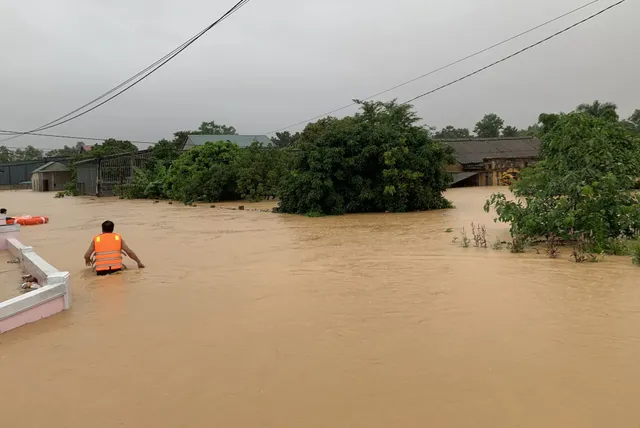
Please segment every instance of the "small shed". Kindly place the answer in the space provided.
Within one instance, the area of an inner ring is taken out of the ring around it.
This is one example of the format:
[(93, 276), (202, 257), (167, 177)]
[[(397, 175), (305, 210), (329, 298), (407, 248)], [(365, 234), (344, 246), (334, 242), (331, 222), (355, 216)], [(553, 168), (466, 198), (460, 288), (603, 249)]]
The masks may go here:
[(60, 191), (64, 190), (64, 186), (72, 179), (72, 173), (69, 167), (59, 162), (51, 161), (32, 171), (31, 181), (32, 185), (32, 190), (41, 192), (52, 191)]

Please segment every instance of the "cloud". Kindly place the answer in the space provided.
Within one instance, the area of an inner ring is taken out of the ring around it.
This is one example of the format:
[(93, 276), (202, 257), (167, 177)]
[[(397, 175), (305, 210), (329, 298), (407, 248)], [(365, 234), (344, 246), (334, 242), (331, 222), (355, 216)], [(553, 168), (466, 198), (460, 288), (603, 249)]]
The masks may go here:
[[(233, 125), (242, 133), (265, 133), (350, 103), (351, 98), (363, 98), (457, 59), (583, 4), (584, 0), (563, 1), (463, 0), (428, 2), (417, 0), (365, 0), (306, 2), (291, 0), (252, 1), (144, 82), (103, 107), (75, 121), (48, 131), (56, 133), (154, 141), (184, 129), (195, 129), (204, 119)], [(23, 130), (39, 126), (73, 109), (123, 81), (176, 47), (223, 14), (233, 3), (192, 0), (187, 5), (169, 1), (117, 0), (98, 2), (32, 0), (4, 4), (0, 20), (4, 59), (0, 77), (4, 84), (0, 106), (0, 128)], [(596, 99), (618, 103), (622, 117), (639, 107), (633, 90), (640, 60), (629, 47), (640, 31), (634, 24), (640, 13), (638, 2), (628, 2), (532, 51), (415, 103), (416, 109), (428, 124), (440, 127), (447, 125), (470, 127), (487, 112), (497, 112), (509, 124), (524, 127), (532, 123), (541, 111), (568, 111), (578, 104)], [(602, 2), (504, 46), (381, 97), (407, 99), (478, 68), (566, 26), (613, 2)], [(41, 147), (59, 147), (72, 141), (27, 136), (10, 141), (12, 145), (32, 144)]]

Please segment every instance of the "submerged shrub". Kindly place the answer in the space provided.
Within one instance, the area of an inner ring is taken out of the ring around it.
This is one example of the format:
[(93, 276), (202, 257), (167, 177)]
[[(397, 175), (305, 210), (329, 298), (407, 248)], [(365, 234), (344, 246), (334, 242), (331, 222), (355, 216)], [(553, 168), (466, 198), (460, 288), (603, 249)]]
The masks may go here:
[(445, 171), (445, 166), (453, 161), (452, 149), (430, 139), (429, 132), (416, 124), (419, 120), (409, 105), (375, 102), (358, 102), (361, 106), (361, 111), (355, 115), (339, 119), (329, 117), (308, 125), (297, 140), (295, 155), (292, 159), (290, 169), (283, 178), (279, 194), (280, 200), (279, 211), (284, 213), (333, 215), (362, 212), (400, 212), (448, 208), (451, 204), (441, 195), (451, 181), (450, 174)]
[(640, 227), (640, 211), (637, 194), (632, 191), (640, 172), (640, 135), (631, 132), (619, 122), (610, 121), (587, 114), (574, 113), (559, 116), (542, 138), (541, 162), (522, 171), (520, 181), (513, 183), (511, 189), (517, 200), (509, 200), (501, 193), (492, 195), (485, 205), (485, 212), (495, 208), (498, 221), (511, 223), (512, 236), (519, 234), (535, 240), (550, 232), (559, 239), (570, 240), (572, 231), (589, 235), (589, 243), (597, 253), (605, 249), (609, 240), (623, 236), (633, 236)]

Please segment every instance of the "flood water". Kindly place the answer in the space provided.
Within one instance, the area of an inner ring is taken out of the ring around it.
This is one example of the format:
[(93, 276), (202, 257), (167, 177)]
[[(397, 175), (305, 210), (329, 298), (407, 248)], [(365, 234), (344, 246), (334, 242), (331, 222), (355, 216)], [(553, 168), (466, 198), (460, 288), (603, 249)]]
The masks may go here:
[[(632, 427), (640, 425), (640, 282), (640, 271), (626, 258), (609, 258), (594, 264), (571, 264), (566, 256), (554, 261), (534, 253), (519, 255), (489, 249), (465, 248), (451, 243), (453, 235), (473, 221), (487, 224), (490, 240), (508, 235), (505, 225), (495, 225), (481, 207), (491, 188), (466, 188), (447, 192), (457, 209), (424, 213), (357, 215), (314, 219), (260, 212), (138, 201), (74, 198), (54, 199), (52, 193), (2, 192), (3, 204), (13, 214), (48, 215), (51, 224), (22, 228), (22, 240), (59, 269), (72, 271), (73, 309), (0, 336), (0, 416), (3, 426), (28, 427), (381, 427)], [(108, 277), (93, 277), (83, 265), (83, 254), (104, 219), (110, 219), (148, 268)]]

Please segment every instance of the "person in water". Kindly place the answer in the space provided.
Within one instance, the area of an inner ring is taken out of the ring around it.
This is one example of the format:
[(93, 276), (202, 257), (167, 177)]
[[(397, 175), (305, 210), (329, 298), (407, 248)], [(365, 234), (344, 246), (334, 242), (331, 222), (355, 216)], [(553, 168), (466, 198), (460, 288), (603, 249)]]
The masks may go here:
[(123, 253), (136, 262), (140, 269), (145, 267), (133, 250), (131, 250), (120, 236), (114, 232), (114, 223), (108, 220), (102, 223), (102, 233), (94, 237), (84, 257), (87, 266), (93, 266), (98, 275), (105, 275), (121, 271), (125, 267), (123, 263)]

